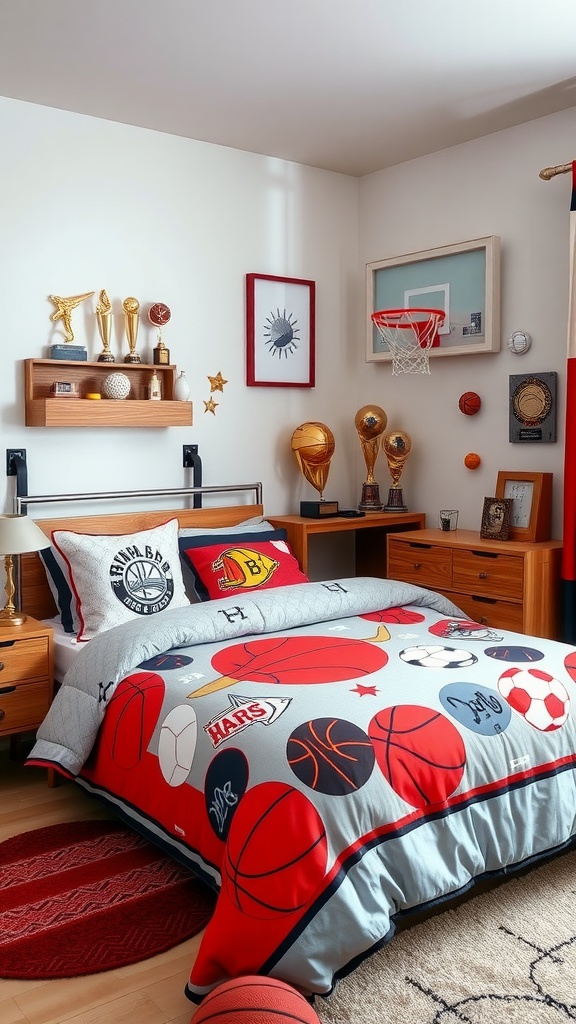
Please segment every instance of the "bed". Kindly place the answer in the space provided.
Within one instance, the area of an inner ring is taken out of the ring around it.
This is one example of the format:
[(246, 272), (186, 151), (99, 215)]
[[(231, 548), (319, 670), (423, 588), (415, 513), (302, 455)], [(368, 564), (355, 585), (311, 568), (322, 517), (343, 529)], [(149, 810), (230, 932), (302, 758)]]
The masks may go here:
[[(576, 831), (576, 650), (562, 643), (486, 628), (469, 620), (441, 595), (411, 585), (369, 577), (310, 582), (299, 572), (282, 536), (270, 537), (261, 502), (217, 508), (37, 520), (63, 556), (78, 600), (102, 616), (102, 595), (94, 581), (103, 564), (109, 591), (114, 583), (109, 566), (143, 554), (141, 533), (176, 522), (178, 545), (171, 559), (185, 561), (208, 599), (171, 601), (152, 614), (137, 612), (90, 632), (90, 613), (83, 607), (78, 642), (69, 632), (62, 646), (75, 651), (28, 760), (72, 779), (200, 876), (219, 895), (186, 988), (193, 1003), (226, 978), (253, 973), (275, 975), (311, 995), (329, 995), (336, 981), (391, 938), (401, 920), (463, 894), (479, 881), (507, 874), (571, 847)], [(38, 555), (22, 560), (22, 606), (38, 618), (62, 617)], [(146, 548), (151, 566), (162, 562), (155, 534)], [(122, 598), (130, 591), (128, 572), (123, 572)]]

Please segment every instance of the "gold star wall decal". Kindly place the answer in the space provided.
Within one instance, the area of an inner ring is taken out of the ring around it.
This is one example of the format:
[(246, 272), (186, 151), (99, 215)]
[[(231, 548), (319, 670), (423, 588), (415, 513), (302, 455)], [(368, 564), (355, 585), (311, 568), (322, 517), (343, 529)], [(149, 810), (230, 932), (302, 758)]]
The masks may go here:
[(205, 409), (205, 413), (208, 412), (212, 412), (215, 416), (215, 410), (219, 403), (216, 403), (211, 397), (208, 401), (204, 400)]
[(228, 380), (224, 379), (220, 371), (219, 371), (217, 375), (213, 376), (208, 375), (208, 379), (210, 383), (211, 387), (211, 393), (218, 391), (223, 392), (224, 385), (228, 383)]

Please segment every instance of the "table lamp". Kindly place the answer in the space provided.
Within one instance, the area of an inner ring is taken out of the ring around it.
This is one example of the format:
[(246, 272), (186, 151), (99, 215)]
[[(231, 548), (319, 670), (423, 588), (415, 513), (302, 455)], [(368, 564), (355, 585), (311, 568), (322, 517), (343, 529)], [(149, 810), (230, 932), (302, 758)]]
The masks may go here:
[(0, 612), (0, 627), (9, 627), (21, 625), (26, 621), (27, 616), (23, 613), (16, 610), (14, 602), (15, 587), (14, 580), (14, 559), (17, 555), (41, 550), (50, 546), (50, 541), (37, 524), (26, 515), (22, 514), (0, 515), (0, 555), (5, 555), (5, 562), (6, 580), (5, 589), (7, 600), (5, 606)]

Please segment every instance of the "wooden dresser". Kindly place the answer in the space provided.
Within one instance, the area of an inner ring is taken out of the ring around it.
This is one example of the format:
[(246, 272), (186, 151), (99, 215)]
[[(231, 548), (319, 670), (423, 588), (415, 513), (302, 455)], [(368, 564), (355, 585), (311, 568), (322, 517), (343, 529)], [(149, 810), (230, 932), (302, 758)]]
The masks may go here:
[(485, 540), (477, 532), (461, 530), (446, 532), (436, 529), (424, 529), (388, 535), (388, 577), (442, 592), (473, 620), (489, 626), (555, 639), (560, 636), (560, 566), (562, 543), (558, 541), (531, 543), (526, 542)]

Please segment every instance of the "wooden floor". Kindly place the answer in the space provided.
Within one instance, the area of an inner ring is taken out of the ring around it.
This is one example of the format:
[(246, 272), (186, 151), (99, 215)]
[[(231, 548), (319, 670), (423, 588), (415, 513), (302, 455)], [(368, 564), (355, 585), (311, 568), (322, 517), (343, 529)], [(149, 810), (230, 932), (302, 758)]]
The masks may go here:
[[(165, 953), (130, 966), (98, 974), (70, 979), (46, 981), (21, 981), (0, 978), (0, 1021), (4, 1024), (143, 1024), (189, 1024), (195, 1008), (183, 993), (199, 943), (199, 935)], [(19, 762), (10, 762), (6, 743), (0, 745), (0, 841), (20, 833), (59, 822), (109, 817), (108, 812), (73, 783), (64, 783), (52, 789), (46, 786), (46, 773), (38, 769), (26, 768)]]

